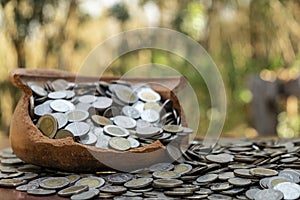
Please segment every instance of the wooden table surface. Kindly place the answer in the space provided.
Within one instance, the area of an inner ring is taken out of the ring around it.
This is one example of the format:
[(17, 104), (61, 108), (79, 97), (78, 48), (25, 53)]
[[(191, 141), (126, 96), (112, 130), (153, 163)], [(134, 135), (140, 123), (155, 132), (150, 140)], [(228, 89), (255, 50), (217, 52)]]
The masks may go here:
[[(39, 200), (42, 198), (39, 196), (28, 195), (26, 192), (21, 192), (14, 190), (16, 189), (0, 188), (0, 200)], [(10, 146), (9, 138), (8, 137), (3, 135), (4, 134), (0, 134), (0, 150), (6, 148)], [(46, 196), (41, 199), (45, 200), (65, 200), (68, 198), (63, 198), (56, 195), (51, 195), (53, 196)]]

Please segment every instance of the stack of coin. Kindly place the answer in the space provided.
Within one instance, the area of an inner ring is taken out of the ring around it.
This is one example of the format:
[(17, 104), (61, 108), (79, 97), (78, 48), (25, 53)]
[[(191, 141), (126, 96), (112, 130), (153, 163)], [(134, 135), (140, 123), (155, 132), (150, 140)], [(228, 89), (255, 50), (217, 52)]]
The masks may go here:
[(48, 137), (54, 139), (59, 139), (69, 137), (73, 137), (75, 141), (100, 148), (109, 148), (120, 151), (124, 151), (153, 143), (155, 140), (159, 140), (164, 144), (168, 144), (173, 141), (179, 143), (187, 135), (192, 133), (193, 131), (181, 125), (181, 118), (177, 109), (173, 106), (173, 102), (169, 99), (163, 99), (159, 93), (154, 90), (147, 84), (139, 84), (133, 85), (128, 82), (119, 80), (110, 83), (101, 81), (90, 83), (74, 83), (58, 79), (52, 82), (48, 81), (43, 85), (36, 82), (28, 82), (27, 84), (32, 90), (33, 95), (30, 100), (29, 112), (33, 121), (43, 134)]
[(26, 192), (31, 195), (47, 195), (56, 194), (73, 199), (150, 199), (248, 199), (261, 200), (300, 199), (300, 177), (299, 164), (300, 140), (285, 141), (271, 140), (241, 141), (234, 140), (228, 141), (220, 140), (219, 144), (211, 148), (202, 145), (201, 141), (194, 141), (182, 155), (181, 159), (173, 163), (158, 163), (143, 169), (139, 169), (129, 173), (110, 171), (102, 171), (92, 174), (75, 174), (48, 169), (28, 164), (17, 158), (11, 149), (5, 149), (0, 152), (0, 187), (15, 188), (19, 191)]

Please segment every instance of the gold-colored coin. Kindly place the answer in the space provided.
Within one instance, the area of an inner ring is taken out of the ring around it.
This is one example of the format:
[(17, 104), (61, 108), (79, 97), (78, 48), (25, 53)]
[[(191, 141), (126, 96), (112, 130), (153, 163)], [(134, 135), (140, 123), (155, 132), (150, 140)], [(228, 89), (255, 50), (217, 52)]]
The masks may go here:
[(65, 129), (62, 129), (58, 131), (55, 136), (55, 139), (60, 139), (69, 137), (73, 137), (72, 131), (71, 133), (70, 131)]
[(94, 123), (96, 123), (96, 124), (101, 126), (112, 125), (113, 123), (111, 120), (105, 117), (98, 115), (95, 115), (91, 116), (91, 117)]
[(58, 127), (58, 123), (56, 119), (56, 118), (49, 114), (47, 114), (43, 116), (38, 120), (37, 126), (44, 135), (50, 138), (53, 138), (55, 135), (57, 131)]

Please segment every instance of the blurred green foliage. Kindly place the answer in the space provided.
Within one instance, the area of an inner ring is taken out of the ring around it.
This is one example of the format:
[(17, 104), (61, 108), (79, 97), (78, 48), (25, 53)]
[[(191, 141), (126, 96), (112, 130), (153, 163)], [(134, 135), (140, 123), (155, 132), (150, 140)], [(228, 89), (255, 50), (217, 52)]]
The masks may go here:
[[(170, 1), (144, 0), (137, 2), (115, 0), (106, 2), (98, 0), (68, 0), (64, 1), (52, 0), (5, 0), (1, 1), (0, 40), (2, 44), (0, 50), (1, 75), (0, 84), (0, 119), (2, 132), (8, 126), (13, 109), (19, 96), (14, 89), (8, 85), (6, 77), (11, 70), (17, 67), (50, 68), (56, 68), (76, 72), (90, 51), (97, 45), (112, 35), (124, 31), (147, 26), (157, 26), (173, 29), (186, 34), (201, 44), (213, 58), (223, 77), (227, 92), (228, 104), (228, 115), (224, 130), (224, 135), (235, 136), (252, 136), (253, 130), (249, 128), (249, 134), (244, 131), (251, 125), (251, 118), (249, 114), (249, 103), (251, 99), (251, 94), (247, 86), (247, 78), (249, 74), (259, 74), (264, 70), (270, 71), (279, 79), (290, 79), (298, 76), (300, 69), (299, 65), (300, 57), (299, 53), (300, 43), (300, 2), (296, 0), (258, 0), (224, 0), (220, 1), (206, 0), (174, 0)], [(156, 50), (142, 50), (126, 54), (111, 64), (109, 73), (115, 75), (122, 75), (135, 66), (151, 62), (166, 65), (178, 69), (186, 76), (197, 93), (201, 111), (200, 134), (204, 134), (209, 122), (207, 114), (210, 110), (210, 101), (208, 92), (205, 84), (201, 77), (196, 76), (189, 63), (183, 59), (164, 51)], [(281, 126), (287, 119), (283, 113), (279, 118)], [(296, 120), (296, 126), (293, 121), (293, 127), (300, 126), (300, 122)], [(281, 109), (284, 113), (285, 106)], [(294, 128), (296, 132), (300, 130)]]

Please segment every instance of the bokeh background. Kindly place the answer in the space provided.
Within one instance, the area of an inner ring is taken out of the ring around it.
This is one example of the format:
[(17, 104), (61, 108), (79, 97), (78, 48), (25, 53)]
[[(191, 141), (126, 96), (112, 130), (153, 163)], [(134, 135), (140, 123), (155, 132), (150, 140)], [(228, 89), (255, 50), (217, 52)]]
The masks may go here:
[[(184, 33), (201, 44), (211, 56), (222, 74), (227, 93), (228, 105), (227, 117), (222, 135), (232, 137), (254, 137), (260, 135), (255, 128), (255, 119), (262, 120), (255, 114), (252, 102), (254, 94), (249, 85), (249, 77), (255, 76), (264, 83), (281, 86), (298, 77), (300, 72), (300, 2), (296, 0), (222, 0), (218, 1), (208, 0), (123, 0), (63, 0), (1, 0), (0, 11), (0, 108), (1, 134), (7, 133), (14, 108), (21, 94), (19, 90), (12, 87), (8, 81), (9, 72), (17, 67), (30, 68), (52, 68), (65, 70), (76, 73), (87, 56), (97, 45), (111, 36), (123, 31), (146, 27), (166, 27)], [(272, 98), (272, 102), (265, 103), (276, 113), (276, 128), (272, 134), (282, 137), (294, 137), (299, 136), (300, 120), (297, 95), (283, 95), (279, 92)], [(112, 63), (108, 75), (121, 75), (135, 66), (146, 64), (152, 62), (169, 66), (176, 66), (184, 69), (189, 63), (167, 52), (156, 50), (142, 50), (126, 54)], [(204, 81), (191, 73), (186, 75), (189, 81), (194, 86), (200, 103), (200, 110), (201, 114), (199, 136), (203, 135), (207, 129), (211, 112), (209, 95)]]

